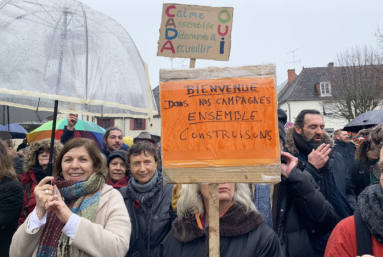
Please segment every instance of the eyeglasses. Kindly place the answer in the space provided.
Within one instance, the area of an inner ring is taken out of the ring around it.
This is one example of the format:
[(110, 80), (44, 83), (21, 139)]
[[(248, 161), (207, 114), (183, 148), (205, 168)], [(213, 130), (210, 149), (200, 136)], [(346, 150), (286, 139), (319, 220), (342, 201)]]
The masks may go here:
[(383, 167), (382, 167), (378, 165), (373, 165), (375, 166), (370, 166), (370, 171), (372, 172), (376, 179), (380, 179), (382, 178), (383, 180), (382, 172), (383, 174)]

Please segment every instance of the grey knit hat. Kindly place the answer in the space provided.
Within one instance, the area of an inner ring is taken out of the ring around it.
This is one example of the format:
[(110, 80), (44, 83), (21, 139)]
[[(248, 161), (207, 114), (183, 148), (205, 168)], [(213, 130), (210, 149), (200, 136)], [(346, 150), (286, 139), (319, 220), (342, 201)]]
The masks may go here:
[(112, 160), (118, 157), (122, 159), (126, 164), (127, 162), (127, 152), (123, 150), (116, 150), (112, 152), (109, 156), (107, 160), (107, 166), (109, 169), (109, 165)]

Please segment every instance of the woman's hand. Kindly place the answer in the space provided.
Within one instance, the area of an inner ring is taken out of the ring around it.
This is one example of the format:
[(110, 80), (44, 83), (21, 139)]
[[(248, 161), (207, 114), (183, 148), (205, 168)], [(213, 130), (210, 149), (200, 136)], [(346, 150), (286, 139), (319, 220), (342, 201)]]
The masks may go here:
[(45, 205), (45, 209), (54, 213), (62, 223), (66, 224), (71, 216), (72, 212), (65, 203), (62, 198), (58, 189), (56, 185), (54, 185), (53, 190), (55, 191), (55, 195), (51, 196), (48, 200)]
[(43, 179), (40, 182), (35, 188), (34, 191), (36, 202), (36, 211), (37, 215), (40, 220), (44, 217), (46, 211), (45, 204), (52, 195), (53, 193), (53, 186), (46, 183), (53, 181), (54, 177), (48, 176)]

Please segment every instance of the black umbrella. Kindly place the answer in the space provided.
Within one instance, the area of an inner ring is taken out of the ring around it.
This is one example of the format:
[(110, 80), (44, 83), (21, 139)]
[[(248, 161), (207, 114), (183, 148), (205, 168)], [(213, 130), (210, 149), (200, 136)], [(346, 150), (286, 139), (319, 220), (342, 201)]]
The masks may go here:
[(370, 111), (362, 114), (357, 117), (349, 123), (344, 127), (344, 130), (351, 132), (355, 132), (356, 133), (363, 129), (371, 128), (372, 127), (378, 124), (383, 123), (383, 110), (373, 110), (375, 111)]
[(25, 122), (42, 122), (48, 117), (53, 115), (53, 112), (45, 111), (39, 111), (30, 109), (14, 107), (12, 106), (0, 105), (0, 125), (3, 125), (13, 123), (17, 123), (19, 124)]

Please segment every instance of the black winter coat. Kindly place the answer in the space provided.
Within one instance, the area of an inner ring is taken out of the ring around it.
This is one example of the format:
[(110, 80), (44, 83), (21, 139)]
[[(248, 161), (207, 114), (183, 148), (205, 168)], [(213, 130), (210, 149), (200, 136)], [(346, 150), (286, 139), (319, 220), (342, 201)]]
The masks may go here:
[(18, 181), (8, 177), (3, 177), (0, 181), (0, 257), (9, 257), (9, 249), (13, 235), (16, 232), (18, 223), (19, 216), (23, 206), (23, 195), (24, 189), (21, 183)]
[[(319, 170), (309, 163), (308, 162), (308, 151), (304, 147), (304, 143), (300, 142), (302, 136), (294, 136), (295, 127), (291, 127), (286, 132), (286, 150), (303, 162), (307, 164), (305, 170), (310, 173), (326, 200), (328, 200), (333, 207), (340, 220), (353, 215), (354, 210), (348, 201), (346, 194), (349, 193), (351, 187), (347, 172), (344, 167), (343, 159), (339, 153), (333, 150), (329, 155), (329, 159), (324, 167)], [(317, 256), (323, 256), (325, 250), (329, 235), (329, 234), (319, 237), (315, 239), (314, 248)], [(324, 134), (324, 141), (328, 144), (332, 144), (332, 141), (327, 134)]]
[(352, 165), (348, 172), (349, 174), (350, 179), (351, 183), (351, 194), (355, 201), (356, 203), (357, 198), (362, 191), (369, 185), (372, 183), (371, 179), (371, 175), (370, 166), (375, 165), (376, 165), (377, 161), (377, 160), (373, 161), (369, 160), (367, 162), (359, 161), (361, 160), (356, 160), (355, 164)]
[(334, 142), (335, 144), (334, 149), (339, 153), (340, 153), (343, 159), (343, 163), (344, 161), (346, 171), (348, 171), (351, 166), (355, 163), (355, 157), (356, 147), (354, 143), (345, 143), (338, 140), (335, 140)]
[(140, 245), (143, 245), (149, 257), (157, 256), (161, 243), (171, 229), (171, 221), (175, 219), (174, 215), (177, 215), (171, 208), (172, 190), (174, 186), (163, 186), (161, 173), (159, 173), (158, 182), (150, 192), (144, 199), (138, 199), (138, 192), (133, 188), (131, 178), (129, 181), (128, 186), (124, 187), (119, 190), (123, 197), (131, 219), (132, 227), (129, 250), (127, 256), (145, 257), (141, 255), (136, 255), (139, 251)]
[(22, 158), (18, 157), (15, 157), (13, 160), (12, 158), (13, 166), (17, 174), (18, 175), (22, 175), (24, 171), (23, 170), (23, 166), (24, 162)]
[(315, 243), (315, 239), (319, 236), (324, 235), (331, 231), (336, 225), (338, 221), (338, 217), (330, 203), (326, 200), (312, 177), (307, 171), (303, 171), (297, 168), (293, 168), (288, 178), (282, 177), (282, 182), (274, 186), (274, 192), (278, 194), (277, 202), (273, 204), (277, 209), (272, 211), (277, 215), (274, 226), (276, 232), (281, 243), (285, 257), (315, 257), (313, 248)]
[[(283, 253), (277, 236), (271, 228), (263, 222), (263, 215), (253, 212), (245, 213), (243, 206), (235, 203), (220, 220), (220, 257), (283, 257)], [(176, 219), (172, 226), (172, 230), (161, 244), (161, 248), (158, 257), (201, 257), (208, 256), (208, 227), (202, 230), (198, 225), (195, 216), (191, 214), (188, 218)]]
[(74, 138), (75, 132), (75, 130), (72, 131), (67, 129), (67, 126), (65, 126), (63, 132), (61, 136), (60, 141), (64, 146), (66, 142), (67, 142), (73, 138)]

